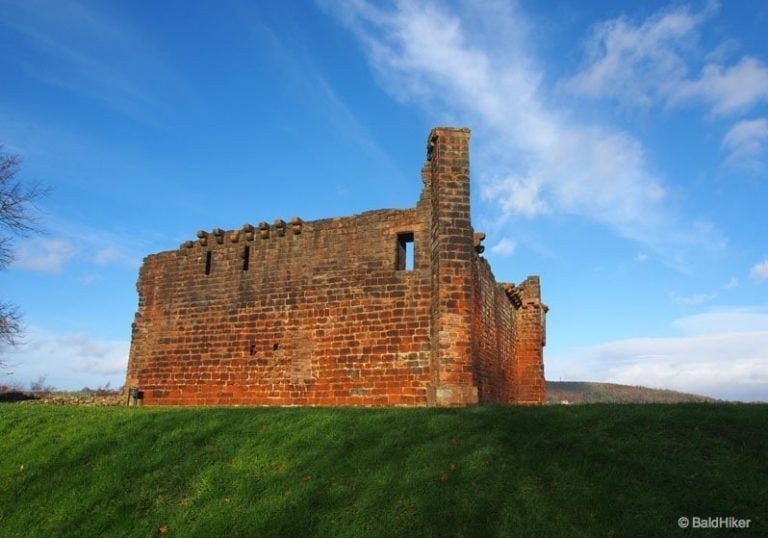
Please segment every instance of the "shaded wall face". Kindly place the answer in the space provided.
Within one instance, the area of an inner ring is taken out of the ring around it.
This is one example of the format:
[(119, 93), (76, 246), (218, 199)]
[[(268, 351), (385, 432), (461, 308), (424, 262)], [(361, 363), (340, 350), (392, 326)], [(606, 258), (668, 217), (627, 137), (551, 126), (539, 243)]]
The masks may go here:
[(478, 256), (474, 244), (474, 231), (470, 223), (469, 131), (465, 129), (437, 128), (430, 133), (428, 157), (423, 173), (431, 206), (432, 322), (433, 367), (436, 405), (467, 405), (479, 402), (508, 403), (544, 403), (544, 386), (542, 360), (543, 330), (539, 296), (538, 278), (529, 277), (516, 293), (525, 293), (525, 301), (516, 295), (513, 300), (496, 281), (486, 260)]
[(532, 275), (520, 284), (518, 294), (521, 306), (515, 310), (515, 324), (517, 333), (515, 347), (515, 361), (516, 365), (515, 380), (515, 395), (514, 402), (530, 404), (544, 403), (546, 394), (543, 359), (543, 347), (545, 340), (545, 319), (547, 308), (541, 301), (541, 294), (539, 278)]
[[(241, 237), (234, 243), (226, 232), (220, 245), (211, 235), (205, 244), (147, 257), (139, 279), (140, 307), (135, 321), (127, 383), (142, 390), (146, 404), (367, 405), (425, 405), (430, 376), (430, 277), (426, 225), (417, 209), (402, 211), (374, 211), (359, 216), (306, 223), (297, 235), (289, 225), (282, 236), (273, 226), (265, 239), (257, 229), (251, 242)], [(415, 249), (414, 270), (404, 268), (403, 249)]]
[[(545, 383), (543, 366), (544, 318), (546, 307), (541, 303), (538, 277), (529, 277), (517, 287), (507, 284), (503, 286), (497, 283), (486, 260), (478, 257), (475, 264), (473, 327), (473, 352), (475, 375), (481, 402), (505, 404), (541, 404), (545, 402)], [(511, 292), (504, 291), (507, 286)]]
[(515, 358), (515, 339), (517, 335), (515, 324), (515, 309), (506, 294), (497, 284), (486, 260), (479, 258), (476, 262), (476, 269), (474, 292), (474, 306), (472, 327), (474, 364), (480, 402), (505, 404), (515, 402), (516, 365)]

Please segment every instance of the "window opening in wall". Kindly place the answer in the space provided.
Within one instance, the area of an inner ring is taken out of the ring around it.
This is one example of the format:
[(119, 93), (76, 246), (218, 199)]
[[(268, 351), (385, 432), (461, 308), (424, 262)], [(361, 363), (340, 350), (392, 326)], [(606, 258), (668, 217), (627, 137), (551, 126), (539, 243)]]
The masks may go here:
[(401, 270), (410, 271), (414, 270), (414, 236), (413, 232), (406, 232), (397, 234), (397, 244), (396, 267), (397, 270)]
[(243, 259), (242, 270), (244, 271), (248, 271), (249, 267), (250, 248), (249, 246), (245, 246), (243, 250), (242, 259)]
[(211, 271), (212, 258), (212, 254), (211, 250), (206, 252), (205, 265), (205, 275), (209, 275)]

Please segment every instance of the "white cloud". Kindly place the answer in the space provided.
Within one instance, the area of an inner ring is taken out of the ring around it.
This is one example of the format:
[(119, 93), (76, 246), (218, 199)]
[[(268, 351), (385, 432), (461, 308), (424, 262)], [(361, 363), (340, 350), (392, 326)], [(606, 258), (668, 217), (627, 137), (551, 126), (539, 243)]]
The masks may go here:
[(541, 181), (535, 178), (507, 177), (486, 186), (485, 196), (498, 199), (500, 204), (504, 211), (512, 215), (517, 215), (531, 218), (549, 212), (548, 204), (541, 197)]
[(561, 359), (562, 377), (664, 388), (708, 395), (725, 399), (768, 400), (768, 311), (763, 308), (742, 308), (736, 309), (717, 310), (676, 320), (672, 325), (683, 332), (682, 336), (662, 338), (639, 338), (616, 341), (574, 351), (570, 357)]
[(709, 335), (721, 333), (757, 332), (768, 330), (768, 311), (764, 308), (729, 308), (727, 309), (715, 309), (710, 311), (681, 318), (673, 322), (672, 326), (689, 335)]
[(72, 258), (75, 254), (75, 248), (72, 243), (64, 239), (48, 239), (37, 238), (25, 241), (19, 245), (14, 254), (13, 266), (36, 271), (54, 273), (61, 271), (66, 262)]
[(744, 57), (735, 65), (731, 67), (725, 67), (721, 65), (711, 64), (704, 67), (700, 77), (694, 80), (681, 81), (680, 85), (671, 93), (670, 98), (672, 102), (678, 102), (690, 99), (703, 101), (710, 105), (713, 113), (719, 115), (728, 115), (745, 111), (751, 107), (762, 102), (768, 102), (768, 67), (759, 60), (749, 57)]
[(582, 124), (570, 119), (570, 111), (560, 109), (545, 98), (547, 90), (541, 86), (544, 75), (526, 44), (530, 36), (525, 19), (507, 4), (493, 3), (480, 9), (464, 3), (461, 13), (450, 12), (443, 4), (401, 3), (392, 9), (379, 9), (364, 1), (341, 1), (326, 6), (353, 31), (364, 46), (370, 61), (386, 87), (400, 99), (414, 101), (441, 117), (472, 124), (475, 135), (473, 147), (483, 198), (496, 202), (504, 218), (531, 217), (547, 213), (570, 214), (589, 218), (607, 225), (623, 237), (639, 241), (654, 249), (670, 251), (693, 246), (706, 250), (719, 249), (724, 241), (716, 229), (684, 222), (665, 204), (666, 190), (661, 180), (650, 171), (643, 146), (627, 132), (603, 126)]
[(498, 243), (491, 248), (491, 252), (501, 255), (506, 255), (508, 256), (514, 254), (517, 247), (517, 243), (513, 240), (508, 238), (502, 238)]
[(760, 262), (753, 266), (750, 272), (750, 277), (757, 281), (764, 282), (768, 281), (768, 259)]
[(760, 158), (765, 152), (768, 145), (768, 118), (759, 118), (752, 120), (744, 120), (739, 122), (730, 129), (723, 139), (723, 147), (728, 150), (729, 154), (728, 161), (732, 163), (750, 165), (754, 166), (761, 162)]
[(635, 257), (635, 261), (639, 263), (645, 263), (650, 259), (647, 253), (639, 252)]
[(107, 247), (96, 252), (94, 256), (94, 262), (98, 265), (106, 265), (115, 260), (120, 259), (122, 255), (119, 250), (113, 247)]
[(700, 293), (687, 296), (680, 296), (676, 294), (672, 294), (673, 299), (676, 303), (690, 306), (699, 305), (710, 301), (714, 299), (718, 296), (718, 293)]
[(12, 266), (35, 271), (53, 273), (60, 273), (77, 254), (80, 262), (92, 263), (98, 266), (119, 265), (126, 267), (138, 267), (141, 256), (114, 246), (116, 244), (126, 244), (131, 251), (137, 251), (141, 247), (131, 240), (123, 238), (111, 232), (92, 230), (77, 226), (64, 225), (55, 227), (63, 237), (53, 238), (40, 237), (26, 240), (20, 243), (14, 253)]
[(623, 17), (597, 24), (587, 45), (588, 62), (585, 68), (566, 83), (567, 88), (577, 93), (594, 97), (611, 97), (635, 105), (646, 106), (663, 99), (675, 89), (675, 85), (686, 77), (688, 68), (680, 53), (695, 37), (695, 30), (704, 18), (704, 14), (694, 14), (686, 7), (659, 13), (637, 25)]
[(25, 337), (25, 344), (19, 347), (5, 350), (4, 358), (10, 366), (13, 373), (12, 380), (25, 384), (46, 375), (47, 383), (60, 390), (77, 390), (87, 386), (94, 388), (110, 382), (114, 388), (123, 385), (130, 343), (128, 341), (103, 339), (83, 333), (61, 334), (34, 328), (30, 328)]
[(587, 47), (587, 63), (582, 70), (565, 82), (565, 87), (574, 93), (597, 98), (614, 98), (624, 103), (636, 106), (648, 106), (658, 103), (677, 105), (699, 101), (709, 106), (712, 113), (721, 116), (743, 112), (760, 103), (768, 101), (768, 67), (758, 59), (748, 56), (741, 57), (735, 65), (724, 65), (722, 61), (706, 64), (697, 75), (691, 73), (696, 57), (703, 55), (697, 43), (699, 29), (714, 12), (717, 5), (711, 4), (701, 12), (695, 13), (687, 7), (661, 11), (642, 22), (635, 24), (623, 17), (604, 22), (596, 26)]
[(103, 280), (103, 276), (97, 273), (88, 273), (77, 278), (77, 281), (81, 284), (87, 286), (99, 282)]
[[(679, 304), (690, 306), (700, 305), (711, 301), (719, 297), (722, 292), (732, 290), (738, 287), (739, 281), (737, 278), (733, 277), (721, 286), (719, 290), (707, 293), (700, 293), (684, 296), (679, 295), (675, 293), (671, 294), (672, 299)], [(755, 320), (755, 314), (748, 309), (747, 314), (748, 319)], [(716, 332), (723, 330), (723, 326), (713, 326), (710, 328)], [(729, 312), (733, 315), (740, 310), (732, 308)], [(718, 314), (718, 324), (722, 321), (723, 314)], [(694, 318), (685, 318), (689, 320)]]
[[(131, 267), (136, 266), (136, 258), (131, 256), (120, 249), (112, 246), (97, 249), (92, 258), (94, 263), (99, 266), (105, 266), (113, 264), (119, 264)], [(92, 244), (91, 248), (98, 248), (96, 244)]]
[[(728, 64), (726, 51), (733, 50), (733, 42), (725, 42), (706, 55), (711, 60), (696, 73), (694, 67), (704, 53), (698, 45), (699, 30), (717, 9), (717, 3), (709, 3), (703, 11), (696, 13), (685, 7), (662, 11), (639, 23), (634, 23), (622, 17), (599, 24), (594, 29), (587, 47), (587, 62), (582, 70), (562, 84), (566, 89), (578, 95), (600, 98), (613, 98), (626, 105), (646, 107), (659, 103), (669, 107), (693, 104), (704, 104), (713, 116), (731, 116), (747, 112), (752, 108), (768, 101), (768, 67), (759, 59), (744, 55), (736, 63)], [(727, 163), (761, 170), (768, 137), (767, 119), (762, 119), (743, 121), (731, 127), (724, 139), (723, 146), (728, 152)]]

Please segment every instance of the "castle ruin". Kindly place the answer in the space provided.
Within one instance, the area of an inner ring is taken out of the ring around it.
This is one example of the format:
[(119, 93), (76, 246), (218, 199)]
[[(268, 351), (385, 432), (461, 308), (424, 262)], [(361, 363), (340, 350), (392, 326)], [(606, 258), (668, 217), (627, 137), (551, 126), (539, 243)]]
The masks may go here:
[(238, 230), (198, 231), (196, 240), (183, 243), (179, 249), (145, 257), (138, 281), (139, 304), (133, 327), (126, 387), (146, 405), (457, 406), (480, 403), (541, 404), (545, 397), (543, 362), (546, 306), (540, 300), (539, 277), (529, 277), (520, 284), (497, 283), (487, 261), (481, 256), (485, 234), (473, 231), (470, 220), (469, 129), (434, 128), (429, 135), (426, 161), (422, 170), (423, 190), (415, 208), (374, 210), (353, 216), (310, 221), (297, 218), (244, 226)]

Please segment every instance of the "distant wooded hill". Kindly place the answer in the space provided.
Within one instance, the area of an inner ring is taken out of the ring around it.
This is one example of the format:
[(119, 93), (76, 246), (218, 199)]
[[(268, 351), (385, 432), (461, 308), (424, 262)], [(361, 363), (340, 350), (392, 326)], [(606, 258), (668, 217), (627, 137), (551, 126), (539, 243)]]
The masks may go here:
[(657, 389), (608, 383), (563, 381), (546, 381), (548, 404), (567, 403), (571, 404), (582, 403), (670, 403), (693, 402), (713, 402), (718, 400), (708, 397), (669, 390)]

